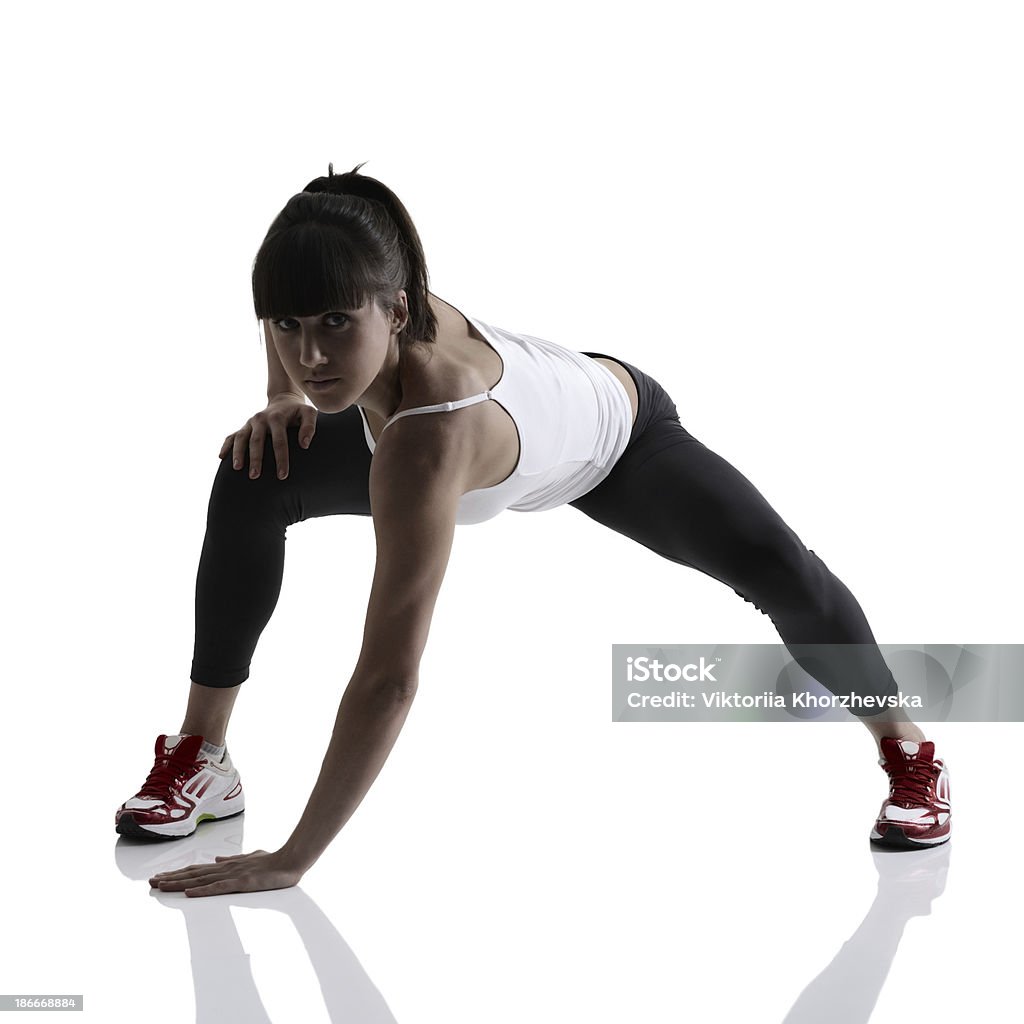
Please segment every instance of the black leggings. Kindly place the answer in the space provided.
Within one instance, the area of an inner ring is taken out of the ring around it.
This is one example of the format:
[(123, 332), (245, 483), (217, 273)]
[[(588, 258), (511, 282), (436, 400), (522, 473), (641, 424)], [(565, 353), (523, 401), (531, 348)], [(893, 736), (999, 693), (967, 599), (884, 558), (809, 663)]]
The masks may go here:
[[(813, 551), (808, 550), (749, 480), (682, 427), (674, 402), (658, 382), (630, 364), (613, 357), (627, 369), (638, 388), (638, 412), (626, 449), (607, 479), (570, 504), (592, 518), (670, 560), (698, 570), (728, 586), (770, 618), (791, 654), (811, 676), (836, 694), (895, 695), (899, 691), (856, 598)], [(196, 586), (196, 628), (191, 680), (204, 686), (231, 687), (247, 679), (255, 647), (276, 606), (282, 584), (286, 527), (306, 519), (341, 514), (370, 516), (368, 485), (370, 458), (360, 415), (354, 406), (338, 414), (318, 413), (315, 436), (309, 450), (298, 447), (296, 427), (288, 430), (289, 478), (279, 481), (269, 436), (260, 478), (250, 481), (246, 468), (234, 470), (225, 456), (214, 480)]]

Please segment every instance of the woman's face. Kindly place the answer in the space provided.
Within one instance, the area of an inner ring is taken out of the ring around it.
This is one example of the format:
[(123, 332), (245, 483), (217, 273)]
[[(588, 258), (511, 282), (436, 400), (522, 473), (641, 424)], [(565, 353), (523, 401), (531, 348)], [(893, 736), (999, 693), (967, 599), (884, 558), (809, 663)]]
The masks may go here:
[[(320, 411), (339, 413), (359, 401), (384, 371), (384, 376), (397, 367), (397, 336), (402, 310), (392, 313), (381, 310), (371, 298), (361, 308), (329, 311), (314, 316), (273, 319), (269, 321), (273, 343), (283, 366), (291, 379), (310, 399)], [(371, 393), (387, 388), (387, 381), (382, 381)], [(405, 296), (403, 291), (400, 295), (404, 307)]]

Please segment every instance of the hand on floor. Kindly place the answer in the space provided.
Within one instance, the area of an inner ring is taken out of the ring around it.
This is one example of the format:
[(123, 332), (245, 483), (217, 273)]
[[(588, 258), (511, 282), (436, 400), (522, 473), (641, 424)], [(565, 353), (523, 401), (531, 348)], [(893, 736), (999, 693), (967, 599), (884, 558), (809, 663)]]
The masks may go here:
[(283, 861), (278, 850), (272, 853), (258, 849), (252, 853), (216, 857), (213, 863), (199, 863), (175, 870), (156, 874), (149, 880), (151, 886), (164, 892), (183, 891), (188, 897), (271, 890), (293, 886), (302, 878), (302, 872)]

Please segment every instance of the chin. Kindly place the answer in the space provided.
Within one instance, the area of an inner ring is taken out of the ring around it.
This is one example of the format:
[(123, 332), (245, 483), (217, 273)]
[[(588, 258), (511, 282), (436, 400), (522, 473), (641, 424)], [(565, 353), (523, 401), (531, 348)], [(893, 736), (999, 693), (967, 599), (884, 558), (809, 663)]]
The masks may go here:
[(337, 413), (342, 412), (351, 407), (354, 403), (345, 401), (341, 399), (333, 399), (327, 396), (309, 396), (312, 404), (319, 412), (328, 413)]

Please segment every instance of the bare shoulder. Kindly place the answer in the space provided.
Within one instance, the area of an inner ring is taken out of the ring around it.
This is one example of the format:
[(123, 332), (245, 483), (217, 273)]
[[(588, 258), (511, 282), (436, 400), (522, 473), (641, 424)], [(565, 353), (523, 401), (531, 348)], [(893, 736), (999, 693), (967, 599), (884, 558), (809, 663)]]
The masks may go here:
[[(482, 402), (449, 412), (420, 413), (395, 419), (386, 428), (384, 419), (364, 409), (375, 445), (370, 482), (376, 479), (392, 493), (406, 492), (428, 472), (443, 473), (445, 482), (432, 481), (433, 494), (448, 486), (461, 488), (458, 493), (495, 484), (508, 476), (518, 459), (518, 434), (509, 414), (494, 402)], [(401, 374), (402, 397), (394, 413), (471, 397), (494, 387), (504, 373), (501, 358), (457, 309), (431, 295), (431, 305), (438, 317), (437, 340), (432, 344), (412, 343), (404, 353)]]
[[(407, 342), (402, 358), (401, 376), (402, 398), (394, 412), (461, 399), (484, 391), (496, 384), (502, 373), (502, 362), (498, 354), (456, 308), (431, 294), (429, 300), (438, 322), (436, 339), (433, 343)], [(385, 419), (370, 410), (364, 410), (375, 443), (381, 435)]]
[(467, 490), (477, 455), (476, 439), (469, 420), (453, 413), (416, 415), (395, 420), (383, 434), (376, 446), (370, 467), (369, 488), (371, 512), (375, 519), (380, 515), (401, 518), (410, 513), (422, 513), (426, 506), (437, 511), (449, 506), (454, 510), (460, 496)]

